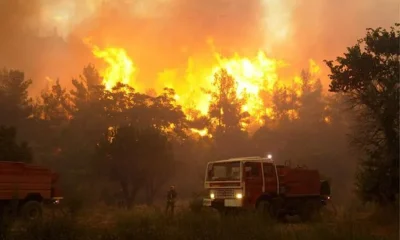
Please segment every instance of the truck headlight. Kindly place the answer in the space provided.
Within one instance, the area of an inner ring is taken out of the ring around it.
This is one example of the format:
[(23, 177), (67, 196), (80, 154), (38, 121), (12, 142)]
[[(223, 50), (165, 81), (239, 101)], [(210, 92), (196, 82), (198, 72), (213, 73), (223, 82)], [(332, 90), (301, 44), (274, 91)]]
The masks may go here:
[(210, 193), (210, 197), (211, 199), (215, 199), (215, 194), (214, 193)]
[(237, 199), (242, 199), (243, 197), (242, 193), (237, 193), (236, 196)]

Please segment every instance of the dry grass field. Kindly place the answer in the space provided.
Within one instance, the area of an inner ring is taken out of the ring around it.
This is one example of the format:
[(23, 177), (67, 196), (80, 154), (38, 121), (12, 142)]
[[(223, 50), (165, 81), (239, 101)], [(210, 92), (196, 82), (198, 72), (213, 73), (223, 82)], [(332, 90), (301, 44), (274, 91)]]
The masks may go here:
[(2, 228), (2, 239), (7, 240), (92, 240), (142, 240), (191, 240), (255, 240), (259, 239), (292, 240), (311, 240), (378, 239), (399, 240), (398, 227), (398, 219), (392, 211), (376, 211), (371, 208), (357, 209), (350, 209), (338, 208), (335, 213), (329, 209), (323, 214), (322, 218), (310, 223), (302, 223), (292, 219), (288, 219), (289, 223), (278, 223), (264, 218), (254, 213), (244, 213), (233, 216), (221, 216), (214, 212), (198, 208), (194, 204), (184, 204), (180, 205), (174, 217), (170, 218), (165, 215), (161, 207), (137, 206), (131, 210), (102, 206), (87, 207), (72, 215), (66, 212), (47, 210), (43, 221), (34, 223), (15, 222)]

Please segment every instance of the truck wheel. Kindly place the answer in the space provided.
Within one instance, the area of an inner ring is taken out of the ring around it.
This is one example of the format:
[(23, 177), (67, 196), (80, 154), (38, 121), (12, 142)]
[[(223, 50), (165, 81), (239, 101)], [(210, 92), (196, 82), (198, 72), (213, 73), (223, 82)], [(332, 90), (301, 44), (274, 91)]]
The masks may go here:
[(29, 201), (22, 206), (21, 213), (22, 218), (29, 221), (34, 221), (42, 218), (42, 206), (39, 202), (35, 201)]

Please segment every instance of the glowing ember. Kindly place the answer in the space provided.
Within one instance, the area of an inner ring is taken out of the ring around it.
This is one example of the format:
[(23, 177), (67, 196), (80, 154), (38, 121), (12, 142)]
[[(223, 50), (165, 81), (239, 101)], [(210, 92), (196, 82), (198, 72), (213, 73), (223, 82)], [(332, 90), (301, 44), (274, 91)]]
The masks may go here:
[(200, 130), (198, 129), (193, 128), (189, 130), (191, 130), (191, 131), (200, 135), (201, 136), (211, 136), (208, 132), (208, 130), (206, 129), (202, 129)]
[(324, 122), (330, 124), (331, 122), (331, 117), (330, 116), (326, 116), (325, 118), (324, 116)]

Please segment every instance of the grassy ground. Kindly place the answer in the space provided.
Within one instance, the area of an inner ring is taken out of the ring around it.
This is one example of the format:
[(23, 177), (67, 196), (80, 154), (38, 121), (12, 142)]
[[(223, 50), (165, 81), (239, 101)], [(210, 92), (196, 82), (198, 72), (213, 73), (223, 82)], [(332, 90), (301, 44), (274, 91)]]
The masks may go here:
[(311, 223), (276, 223), (263, 218), (256, 214), (248, 213), (227, 217), (222, 217), (211, 211), (192, 211), (188, 208), (182, 208), (172, 219), (165, 216), (161, 208), (137, 207), (132, 210), (128, 210), (104, 207), (94, 207), (80, 212), (74, 216), (67, 216), (48, 213), (43, 221), (29, 224), (25, 223), (14, 223), (12, 227), (3, 230), (3, 240), (70, 240), (74, 239), (81, 240), (134, 240), (162, 240), (192, 240), (210, 240), (214, 239), (225, 240), (280, 239), (284, 240), (319, 239), (327, 240), (364, 239), (398, 239), (398, 223), (386, 217), (380, 218), (376, 215), (369, 215), (360, 211), (356, 213), (341, 209), (336, 216), (331, 215), (317, 222)]

